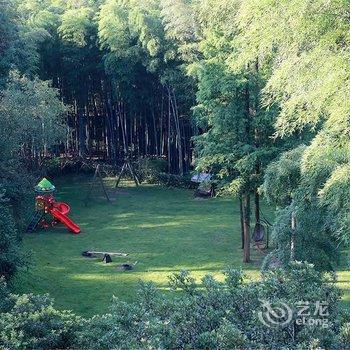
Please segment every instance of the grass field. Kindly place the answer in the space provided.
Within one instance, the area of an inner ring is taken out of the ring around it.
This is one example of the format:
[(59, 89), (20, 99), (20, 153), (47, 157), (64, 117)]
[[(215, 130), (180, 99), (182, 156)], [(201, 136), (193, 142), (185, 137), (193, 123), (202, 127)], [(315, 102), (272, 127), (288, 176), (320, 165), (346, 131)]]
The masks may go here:
[[(63, 181), (53, 180), (58, 190), (56, 199), (69, 203), (71, 207), (70, 217), (80, 225), (82, 233), (78, 235), (71, 234), (62, 226), (26, 235), (23, 248), (33, 252), (33, 266), (19, 277), (17, 292), (49, 293), (55, 300), (55, 305), (60, 308), (70, 309), (79, 314), (87, 316), (107, 311), (113, 294), (126, 301), (134, 300), (139, 280), (152, 281), (161, 289), (167, 290), (168, 276), (183, 269), (191, 270), (194, 277), (199, 278), (209, 272), (222, 279), (222, 270), (229, 266), (242, 267), (242, 253), (240, 246), (240, 228), (238, 206), (235, 200), (224, 198), (204, 200), (193, 199), (193, 191), (181, 189), (166, 189), (158, 186), (146, 185), (136, 188), (130, 183), (122, 183), (123, 187), (117, 190), (110, 189), (114, 201), (107, 203), (98, 187), (94, 197), (86, 207), (83, 202), (90, 178), (72, 177)], [(104, 250), (130, 253), (128, 257), (115, 258), (111, 264), (104, 264), (97, 259), (83, 258), (81, 253), (86, 250)], [(243, 266), (249, 277), (257, 278), (262, 255), (253, 251), (253, 263)], [(125, 262), (138, 262), (135, 270), (124, 272), (117, 271), (116, 265)], [(348, 272), (342, 272), (340, 285), (348, 290)], [(271, 213), (265, 207), (265, 211), (271, 218)], [(344, 299), (350, 300), (348, 292)]]

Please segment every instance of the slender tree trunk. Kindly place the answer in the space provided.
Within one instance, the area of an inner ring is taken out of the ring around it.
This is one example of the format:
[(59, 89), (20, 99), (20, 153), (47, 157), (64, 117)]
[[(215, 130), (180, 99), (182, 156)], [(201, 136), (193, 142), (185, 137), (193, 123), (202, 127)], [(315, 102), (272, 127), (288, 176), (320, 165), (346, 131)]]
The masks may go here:
[(125, 106), (123, 102), (122, 101), (120, 105), (121, 107), (121, 114), (123, 117), (123, 121), (124, 127), (123, 125), (124, 134), (125, 146), (125, 150), (126, 156), (129, 156), (129, 138), (127, 124), (127, 118)]
[(71, 131), (69, 125), (67, 124), (66, 128), (66, 132), (65, 149), (65, 154), (67, 155), (70, 151), (70, 137)]
[(242, 196), (240, 196), (239, 199), (240, 215), (241, 232), (241, 249), (244, 249), (244, 222), (243, 211), (243, 207)]
[(187, 155), (186, 134), (185, 130), (184, 123), (181, 123), (180, 126), (181, 133), (183, 141), (183, 172), (186, 173), (187, 173)]
[[(243, 255), (243, 263), (250, 263), (250, 196), (249, 192), (242, 194), (242, 200), (243, 222), (244, 242)], [(245, 87), (245, 112), (246, 116), (245, 125), (245, 132), (244, 141), (249, 144), (250, 140), (251, 120), (250, 99), (250, 93), (248, 83)]]
[(168, 104), (168, 127), (167, 144), (168, 162), (168, 172), (171, 173), (171, 100), (170, 91), (169, 89)]
[(121, 106), (119, 104), (118, 113), (120, 123), (119, 124), (121, 128), (123, 144), (124, 156), (125, 159), (127, 156), (127, 145), (125, 129), (125, 124), (123, 122), (123, 115)]
[(149, 130), (147, 120), (147, 115), (145, 111), (144, 113), (144, 117), (145, 133), (145, 150), (144, 155), (148, 156), (149, 154)]
[(107, 121), (107, 131), (106, 135), (108, 152), (111, 159), (112, 159), (113, 163), (116, 163), (117, 159), (117, 143), (115, 129), (115, 123), (113, 110), (111, 101), (109, 96), (107, 96), (106, 99), (107, 105), (106, 103)]
[(135, 148), (134, 154), (136, 150), (137, 153), (139, 157), (138, 139), (137, 128), (137, 117), (135, 113), (134, 118), (134, 124), (133, 128), (134, 136), (134, 150)]
[(132, 157), (132, 155), (134, 150), (133, 141), (134, 143), (133, 138), (133, 119), (130, 115), (129, 127), (130, 143), (130, 151)]
[(250, 197), (249, 193), (242, 195), (243, 208), (244, 228), (244, 250), (243, 262), (245, 263), (249, 263), (250, 261)]
[(156, 119), (155, 115), (154, 106), (152, 108), (152, 113), (153, 127), (153, 131), (154, 149), (154, 154), (158, 155), (158, 141), (157, 134)]
[(160, 132), (159, 143), (160, 145), (159, 156), (163, 156), (164, 154), (164, 150), (165, 146), (164, 141), (163, 123), (164, 109), (164, 93), (162, 90), (162, 97), (161, 106), (160, 119), (159, 124), (160, 122)]
[[(184, 172), (183, 160), (182, 141), (181, 131), (180, 128), (178, 111), (176, 97), (174, 91), (172, 94), (172, 100), (171, 98), (173, 113), (176, 131), (176, 143), (178, 151), (178, 163), (179, 173), (182, 177), (183, 176)], [(170, 95), (171, 97), (171, 93), (170, 91)]]
[(84, 157), (85, 157), (86, 153), (87, 153), (86, 144), (86, 130), (84, 114), (84, 107), (80, 105), (79, 101), (78, 103), (77, 108), (77, 114), (78, 134), (78, 140), (79, 156)]
[(257, 189), (254, 192), (254, 202), (255, 216), (255, 220), (257, 224), (260, 223), (260, 196)]
[(296, 221), (296, 217), (294, 211), (291, 216), (291, 234), (290, 251), (290, 260), (293, 261), (295, 260), (295, 239)]

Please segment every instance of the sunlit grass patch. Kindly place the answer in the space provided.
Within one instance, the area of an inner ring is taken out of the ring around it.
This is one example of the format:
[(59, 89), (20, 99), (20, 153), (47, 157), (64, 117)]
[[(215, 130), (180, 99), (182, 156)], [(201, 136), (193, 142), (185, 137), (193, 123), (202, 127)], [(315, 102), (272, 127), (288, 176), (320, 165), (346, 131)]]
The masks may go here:
[[(87, 315), (106, 312), (113, 295), (130, 302), (135, 299), (139, 280), (154, 282), (158, 288), (168, 293), (168, 277), (185, 269), (191, 271), (193, 277), (199, 282), (207, 274), (211, 274), (221, 282), (224, 278), (223, 272), (228, 266), (242, 267), (249, 278), (255, 280), (259, 278), (259, 264), (264, 256), (260, 253), (252, 250), (253, 264), (242, 265), (239, 210), (237, 201), (231, 198), (217, 198), (194, 202), (192, 190), (168, 189), (151, 185), (146, 185), (136, 188), (133, 183), (123, 183), (122, 191), (129, 195), (117, 195), (115, 202), (109, 203), (102, 197), (98, 186), (94, 197), (85, 207), (84, 200), (90, 178), (74, 177), (66, 181), (52, 179), (58, 190), (57, 199), (70, 203), (71, 209), (70, 217), (81, 226), (82, 233), (78, 235), (71, 234), (62, 226), (25, 236), (24, 248), (33, 251), (33, 267), (22, 273), (17, 284), (17, 292), (49, 293), (55, 298), (57, 307), (71, 309), (80, 314)], [(103, 264), (100, 259), (84, 258), (81, 253), (87, 250), (94, 250), (129, 253), (128, 257), (115, 257), (111, 264)], [(344, 299), (350, 303), (349, 291), (350, 285), (350, 275), (343, 271), (340, 275), (340, 285), (346, 292)], [(132, 263), (138, 262), (134, 270), (122, 272), (117, 269), (118, 265), (125, 262)], [(264, 208), (266, 214), (271, 216), (271, 210)], [(113, 185), (110, 179), (107, 184)]]

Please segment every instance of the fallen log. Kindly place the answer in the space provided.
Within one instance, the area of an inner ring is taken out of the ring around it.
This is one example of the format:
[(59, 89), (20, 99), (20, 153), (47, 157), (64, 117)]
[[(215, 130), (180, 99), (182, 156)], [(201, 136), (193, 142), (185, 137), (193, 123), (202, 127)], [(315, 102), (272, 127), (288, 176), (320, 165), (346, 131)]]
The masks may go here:
[(106, 255), (113, 256), (128, 256), (128, 253), (115, 252), (97, 251), (85, 251), (81, 254), (85, 257), (96, 258), (102, 258)]

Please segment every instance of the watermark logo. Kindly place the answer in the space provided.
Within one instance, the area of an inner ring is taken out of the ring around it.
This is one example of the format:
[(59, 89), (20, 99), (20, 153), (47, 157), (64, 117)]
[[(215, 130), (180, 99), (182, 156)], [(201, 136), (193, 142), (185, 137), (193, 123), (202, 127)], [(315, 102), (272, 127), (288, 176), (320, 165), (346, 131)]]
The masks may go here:
[(291, 308), (285, 303), (281, 302), (273, 305), (269, 302), (265, 300), (261, 300), (262, 306), (261, 304), (263, 310), (259, 311), (258, 316), (260, 321), (266, 326), (271, 328), (282, 327), (288, 325), (292, 320), (293, 316), (293, 312)]
[(295, 304), (293, 309), (289, 304), (283, 302), (279, 302), (272, 304), (269, 301), (261, 300), (261, 309), (258, 313), (258, 317), (261, 323), (270, 328), (284, 327), (291, 323), (294, 319), (295, 324), (301, 326), (317, 326), (325, 328), (330, 326), (328, 318), (329, 314), (327, 302), (319, 301), (312, 303), (308, 301), (300, 301)]

